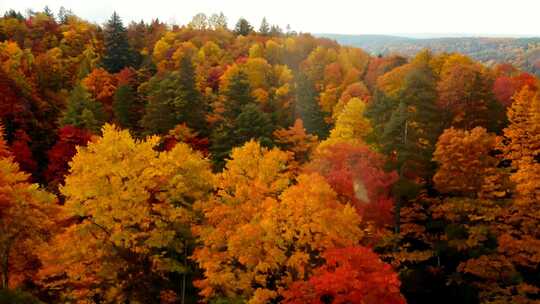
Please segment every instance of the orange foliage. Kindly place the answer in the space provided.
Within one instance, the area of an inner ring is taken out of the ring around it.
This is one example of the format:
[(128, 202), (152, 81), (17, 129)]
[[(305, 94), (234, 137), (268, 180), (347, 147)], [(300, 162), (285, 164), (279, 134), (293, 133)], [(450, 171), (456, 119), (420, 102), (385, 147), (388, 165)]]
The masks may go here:
[(284, 304), (314, 304), (333, 303), (337, 304), (356, 303), (385, 304), (406, 304), (405, 300), (400, 293), (400, 284), (397, 274), (393, 271), (391, 266), (383, 263), (376, 254), (366, 247), (349, 247), (345, 248), (328, 250), (322, 254), (327, 263), (314, 270), (314, 275), (308, 280), (293, 283), (284, 294)]
[(443, 193), (447, 193), (460, 194), (475, 197), (480, 190), (487, 175), (495, 168), (498, 163), (497, 159), (490, 155), (495, 146), (495, 136), (486, 132), (485, 128), (477, 127), (470, 131), (466, 131), (452, 128), (445, 130), (438, 140), (435, 151), (433, 155), (434, 159), (438, 164), (439, 168), (433, 178), (436, 188)]

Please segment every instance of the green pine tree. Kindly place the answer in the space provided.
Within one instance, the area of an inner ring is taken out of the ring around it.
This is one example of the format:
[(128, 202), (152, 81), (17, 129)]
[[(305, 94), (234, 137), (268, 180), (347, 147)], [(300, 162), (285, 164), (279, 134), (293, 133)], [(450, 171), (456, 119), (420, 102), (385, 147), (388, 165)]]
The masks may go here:
[(232, 76), (230, 80), (229, 84), (224, 93), (225, 101), (224, 100), (225, 107), (225, 111), (223, 115), (226, 122), (234, 121), (238, 116), (241, 112), (243, 107), (248, 104), (256, 102), (255, 101), (251, 94), (251, 88), (246, 72), (240, 71)]
[(253, 32), (253, 26), (244, 18), (240, 18), (236, 24), (234, 31), (235, 34), (240, 35), (246, 36)]
[[(381, 119), (375, 122), (382, 125), (379, 143), (382, 152), (393, 157), (392, 169), (397, 169), (400, 179), (394, 186), (394, 192), (396, 199), (395, 214), (396, 218), (395, 227), (396, 232), (400, 232), (400, 210), (405, 201), (415, 196), (419, 187), (418, 182), (413, 182), (406, 178), (407, 173), (413, 173), (422, 179), (429, 189), (435, 167), (432, 158), (436, 142), (443, 129), (444, 121), (441, 113), (436, 106), (437, 95), (436, 86), (436, 80), (432, 70), (427, 64), (418, 63), (417, 67), (406, 76), (404, 85), (399, 92), (388, 120)], [(382, 104), (378, 110), (385, 109), (391, 110), (388, 104)], [(389, 101), (383, 99), (384, 103)]]
[(266, 146), (272, 146), (272, 134), (274, 127), (270, 115), (264, 113), (251, 95), (251, 88), (246, 74), (241, 71), (231, 77), (230, 82), (224, 93), (224, 104), (225, 110), (223, 116), (223, 120), (218, 127), (214, 129), (211, 135), (211, 145), (210, 149), (216, 168), (222, 168), (225, 159), (234, 147), (240, 146), (251, 139), (256, 139)]
[(246, 142), (252, 139), (259, 141), (264, 146), (270, 147), (273, 146), (272, 135), (274, 128), (268, 115), (260, 110), (258, 106), (254, 102), (244, 106), (236, 119), (228, 125), (224, 123), (219, 126), (212, 133), (211, 137), (212, 145), (210, 149), (215, 166), (218, 170), (223, 168), (226, 158), (230, 153), (234, 147), (242, 146)]
[(208, 131), (206, 120), (206, 115), (209, 109), (204, 101), (203, 97), (197, 88), (196, 84), (194, 67), (190, 57), (184, 56), (181, 60), (180, 65), (180, 69), (178, 73), (179, 98), (175, 100), (182, 100), (175, 109), (176, 117), (179, 122), (185, 122), (190, 127), (202, 135), (206, 135)]
[(146, 112), (142, 120), (142, 125), (148, 134), (162, 134), (172, 129), (179, 123), (185, 123), (194, 130), (203, 135), (207, 134), (206, 119), (207, 107), (202, 96), (196, 87), (194, 76), (194, 68), (189, 58), (182, 59), (179, 71), (171, 72), (167, 74), (163, 77), (157, 76), (151, 79), (149, 86), (150, 87)]
[(125, 67), (136, 65), (137, 57), (131, 48), (128, 41), (127, 31), (123, 24), (121, 19), (115, 11), (107, 23), (104, 30), (104, 42), (105, 50), (102, 62), (105, 69), (111, 73), (117, 73)]
[(255, 139), (265, 146), (269, 147), (273, 145), (272, 136), (274, 129), (270, 119), (266, 113), (262, 112), (256, 104), (248, 104), (243, 107), (242, 111), (236, 120), (235, 128), (233, 129), (234, 135), (234, 140), (239, 147), (251, 139)]
[(270, 31), (270, 26), (266, 19), (266, 17), (265, 16), (262, 20), (259, 30), (259, 33), (264, 36), (269, 35)]
[(115, 120), (121, 127), (131, 129), (135, 127), (138, 120), (138, 116), (136, 96), (131, 86), (126, 84), (118, 87), (116, 91), (114, 96), (113, 107), (113, 111)]
[(305, 129), (312, 134), (316, 134), (319, 138), (323, 139), (327, 137), (329, 133), (329, 126), (324, 120), (324, 116), (317, 100), (317, 93), (311, 80), (306, 75), (300, 74), (297, 79), (296, 98), (296, 116), (303, 120)]

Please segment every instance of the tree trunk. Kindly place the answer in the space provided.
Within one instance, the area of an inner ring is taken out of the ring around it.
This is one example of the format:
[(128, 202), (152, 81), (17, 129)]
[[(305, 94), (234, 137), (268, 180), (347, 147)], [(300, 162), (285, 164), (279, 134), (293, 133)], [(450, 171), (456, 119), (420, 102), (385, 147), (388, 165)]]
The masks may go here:
[(8, 239), (7, 244), (2, 256), (1, 267), (2, 282), (1, 289), (8, 289), (9, 287), (9, 258), (11, 247), (11, 245), (12, 241)]

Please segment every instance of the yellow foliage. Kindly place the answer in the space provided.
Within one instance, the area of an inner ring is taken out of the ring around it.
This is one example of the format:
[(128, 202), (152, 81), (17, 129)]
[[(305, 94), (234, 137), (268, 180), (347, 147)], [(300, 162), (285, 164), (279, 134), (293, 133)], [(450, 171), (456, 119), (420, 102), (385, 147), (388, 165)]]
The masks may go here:
[(367, 104), (362, 100), (358, 98), (351, 98), (342, 111), (337, 117), (335, 127), (331, 130), (329, 138), (321, 143), (320, 148), (333, 143), (340, 142), (361, 143), (366, 136), (372, 132), (371, 122), (363, 115)]
[[(89, 143), (87, 147), (80, 147), (70, 164), (71, 168), (61, 192), (66, 198), (65, 207), (70, 215), (80, 217), (81, 221), (76, 223), (56, 238), (50, 249), (55, 258), (47, 261), (49, 265), (61, 264), (69, 282), (109, 282), (107, 294), (116, 294), (113, 289), (120, 288), (124, 296), (131, 297), (130, 292), (123, 289), (126, 282), (122, 277), (127, 268), (152, 266), (144, 271), (131, 270), (141, 276), (174, 272), (182, 272), (184, 268), (178, 261), (168, 258), (165, 254), (168, 250), (182, 255), (184, 248), (184, 232), (191, 224), (193, 217), (190, 205), (205, 198), (211, 188), (213, 178), (208, 161), (181, 142), (168, 152), (157, 152), (155, 148), (159, 142), (159, 137), (151, 137), (143, 141), (134, 140), (128, 131), (121, 131), (110, 125), (104, 125), (102, 136)], [(90, 285), (81, 288), (89, 288), (88, 292), (93, 292)]]

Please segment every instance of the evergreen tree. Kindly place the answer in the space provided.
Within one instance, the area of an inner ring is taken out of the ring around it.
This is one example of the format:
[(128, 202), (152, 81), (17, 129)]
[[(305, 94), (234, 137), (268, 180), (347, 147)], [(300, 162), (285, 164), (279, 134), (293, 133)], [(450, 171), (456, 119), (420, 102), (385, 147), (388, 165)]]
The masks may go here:
[(14, 18), (19, 20), (22, 21), (25, 19), (23, 15), (18, 11), (16, 11), (12, 9), (10, 9), (4, 13), (4, 18)]
[(444, 120), (436, 105), (437, 96), (436, 87), (436, 80), (432, 70), (427, 64), (419, 63), (417, 67), (407, 74), (404, 83), (397, 96), (396, 106), (392, 111), (388, 120), (384, 123), (379, 143), (382, 152), (390, 156), (394, 159), (392, 167), (397, 170), (400, 178), (394, 187), (394, 193), (396, 197), (395, 217), (396, 215), (395, 229), (398, 234), (400, 230), (400, 208), (407, 199), (415, 196), (419, 186), (417, 182), (412, 182), (410, 177), (415, 176), (412, 181), (420, 177), (429, 190), (435, 168), (435, 164), (432, 160), (436, 142), (443, 129)]
[(145, 131), (146, 134), (164, 134), (175, 127), (177, 123), (172, 107), (166, 98), (161, 98), (154, 96), (150, 98), (145, 109), (145, 113), (141, 121), (141, 125)]
[(47, 6), (45, 6), (43, 12), (46, 15), (52, 19), (54, 19), (54, 15), (50, 8)]
[(279, 36), (283, 35), (283, 30), (277, 25), (272, 25), (270, 29), (270, 36)]
[(296, 109), (295, 109), (297, 118), (303, 119), (305, 129), (310, 133), (316, 135), (320, 138), (323, 139), (327, 137), (329, 133), (329, 127), (324, 120), (324, 116), (320, 107), (317, 101), (317, 93), (311, 80), (306, 75), (300, 74), (297, 79), (296, 100)]
[(240, 18), (236, 24), (234, 31), (237, 35), (241, 35), (246, 36), (253, 32), (253, 26), (244, 18)]
[(259, 30), (259, 33), (266, 36), (267, 35), (269, 35), (270, 31), (270, 26), (265, 17), (262, 20)]
[(118, 87), (116, 91), (114, 96), (113, 107), (113, 111), (116, 121), (121, 127), (130, 129), (136, 126), (136, 122), (138, 121), (137, 115), (136, 102), (136, 96), (133, 91), (132, 87), (126, 84)]
[(168, 73), (164, 78), (158, 77), (154, 77), (150, 83), (149, 101), (146, 108), (146, 112), (142, 120), (142, 125), (148, 134), (162, 134), (172, 129), (179, 123), (185, 123), (191, 128), (203, 135), (207, 133), (206, 122), (206, 116), (207, 108), (201, 95), (197, 89), (194, 77), (194, 69), (190, 59), (186, 57), (182, 59), (179, 71)]
[(193, 64), (191, 60), (188, 56), (184, 56), (181, 60), (180, 65), (180, 69), (178, 75), (179, 95), (176, 101), (179, 101), (177, 107), (175, 103), (175, 109), (176, 117), (179, 122), (184, 122), (191, 128), (200, 134), (205, 135), (207, 134), (206, 120), (206, 115), (208, 111), (207, 105), (205, 103), (202, 95), (197, 88), (195, 76), (195, 72)]
[(266, 113), (262, 112), (256, 104), (249, 104), (244, 106), (236, 121), (234, 130), (234, 141), (236, 141), (236, 145), (239, 146), (252, 139), (255, 139), (261, 143), (261, 145), (269, 147), (273, 145), (271, 137), (272, 138), (273, 127), (270, 119)]
[(223, 120), (219, 126), (212, 131), (211, 138), (212, 145), (210, 149), (214, 160), (215, 165), (218, 169), (222, 167), (225, 159), (233, 148), (241, 145), (245, 142), (251, 139), (256, 139), (266, 146), (271, 146), (272, 142), (271, 138), (274, 127), (268, 114), (262, 112), (255, 100), (251, 95), (251, 88), (246, 74), (242, 70), (231, 77), (229, 84), (224, 93), (224, 107)]
[(251, 88), (246, 72), (240, 71), (232, 76), (230, 80), (229, 84), (224, 93), (225, 101), (225, 108), (224, 117), (226, 122), (234, 121), (238, 116), (242, 110), (244, 106), (250, 103), (254, 103), (255, 101), (251, 94)]
[(83, 129), (86, 129), (95, 133), (99, 133), (101, 127), (106, 121), (106, 116), (101, 103), (95, 101), (87, 90), (81, 84), (75, 86), (68, 99), (67, 107), (60, 120), (61, 126), (70, 125)]
[(230, 153), (234, 147), (239, 147), (249, 140), (254, 139), (258, 141), (264, 146), (271, 147), (273, 144), (272, 138), (273, 126), (270, 119), (267, 114), (261, 111), (255, 103), (251, 103), (242, 107), (241, 112), (235, 120), (229, 124), (222, 124), (214, 130), (211, 136), (212, 145), (210, 150), (212, 154), (216, 169), (222, 169), (226, 158)]
[(104, 40), (105, 52), (102, 61), (104, 68), (111, 73), (117, 73), (125, 67), (136, 65), (136, 56), (129, 45), (127, 31), (123, 24), (121, 19), (115, 11), (111, 18), (106, 24), (104, 32)]

